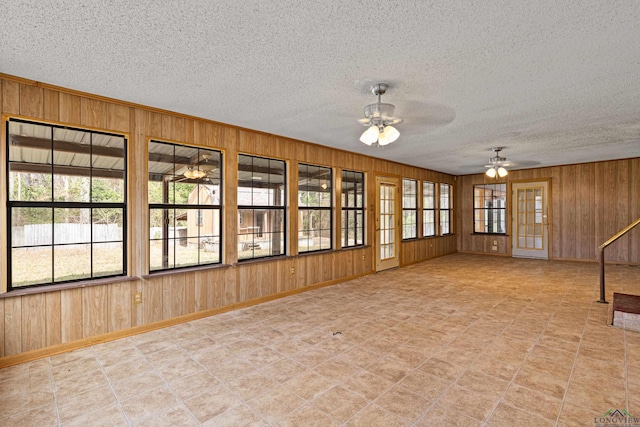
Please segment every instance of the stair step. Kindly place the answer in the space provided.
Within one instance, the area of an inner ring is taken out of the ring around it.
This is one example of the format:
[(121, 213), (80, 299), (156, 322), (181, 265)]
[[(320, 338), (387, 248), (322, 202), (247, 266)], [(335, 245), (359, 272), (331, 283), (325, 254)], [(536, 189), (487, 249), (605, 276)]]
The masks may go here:
[(640, 296), (620, 293), (613, 293), (613, 325), (621, 327), (629, 330), (640, 331)]

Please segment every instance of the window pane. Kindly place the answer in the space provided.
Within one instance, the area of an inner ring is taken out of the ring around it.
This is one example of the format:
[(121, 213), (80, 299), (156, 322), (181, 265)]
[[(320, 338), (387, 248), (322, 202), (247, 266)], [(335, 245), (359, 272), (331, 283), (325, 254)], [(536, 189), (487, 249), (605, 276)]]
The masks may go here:
[(94, 242), (112, 242), (123, 241), (124, 236), (123, 209), (119, 208), (98, 208), (92, 210), (92, 218), (93, 222), (92, 231), (93, 235), (92, 236)]
[(502, 234), (506, 233), (506, 184), (486, 184), (474, 186), (474, 232), (483, 233), (487, 233)]
[[(44, 284), (97, 277), (106, 274), (100, 263), (96, 252), (99, 242), (114, 242), (108, 255), (116, 257), (118, 266), (106, 270), (125, 275), (124, 215), (126, 199), (126, 139), (122, 136), (40, 123), (27, 123), (17, 119), (9, 119), (9, 173), (8, 192), (11, 205), (11, 217), (10, 221), (12, 246), (29, 246), (38, 266), (31, 269), (35, 272), (26, 280), (21, 270), (25, 251), (12, 251), (9, 260), (13, 269), (10, 287)], [(102, 203), (103, 207), (94, 209), (92, 203)], [(22, 203), (29, 202), (29, 207)]]
[(122, 242), (113, 242), (111, 243), (98, 243), (93, 245), (93, 263), (94, 277), (117, 275), (124, 273), (123, 258), (122, 256), (124, 247)]
[(222, 186), (221, 177), (222, 154), (218, 151), (156, 141), (151, 141), (149, 145), (149, 172), (150, 234), (150, 271), (221, 262), (221, 237), (220, 220), (221, 190)]
[(51, 245), (53, 242), (53, 210), (50, 208), (11, 208), (12, 215), (11, 220), (11, 247)]
[(54, 282), (57, 282), (90, 278), (91, 276), (91, 244), (74, 244), (72, 245), (58, 245), (54, 246)]
[(91, 233), (91, 209), (71, 208), (63, 208), (61, 209), (54, 209), (54, 244), (85, 243), (90, 243), (92, 238)]
[(110, 177), (98, 177), (94, 176), (91, 183), (92, 201), (95, 202), (102, 202), (123, 203), (125, 199), (125, 187), (124, 172), (109, 172)]
[(11, 277), (12, 287), (19, 287), (53, 282), (52, 268), (53, 264), (53, 250), (52, 246), (39, 246), (41, 247), (19, 248), (13, 248), (11, 252)]

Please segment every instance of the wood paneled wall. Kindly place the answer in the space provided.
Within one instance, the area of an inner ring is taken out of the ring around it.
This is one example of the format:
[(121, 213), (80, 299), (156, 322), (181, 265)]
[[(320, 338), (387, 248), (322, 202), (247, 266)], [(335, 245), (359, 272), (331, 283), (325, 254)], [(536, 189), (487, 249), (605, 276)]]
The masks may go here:
[[(516, 181), (550, 180), (551, 231), (551, 258), (558, 259), (596, 261), (598, 256), (598, 246), (640, 216), (640, 158), (619, 160), (510, 171), (506, 179), (510, 195), (510, 183)], [(497, 181), (479, 174), (457, 177), (458, 223), (457, 247), (459, 251), (511, 255), (511, 242), (509, 237), (473, 234), (473, 185)], [(607, 261), (640, 265), (640, 228), (637, 228), (608, 247), (605, 253)], [(498, 251), (490, 251), (494, 240), (498, 240)], [(507, 233), (511, 233), (510, 215), (507, 215)], [(510, 197), (507, 204), (511, 203)]]
[[(128, 271), (132, 279), (98, 285), (19, 296), (7, 296), (0, 299), (0, 357), (12, 355), (121, 331), (207, 310), (228, 307), (322, 284), (334, 283), (373, 272), (374, 258), (374, 175), (379, 174), (454, 184), (452, 176), (299, 141), (252, 131), (192, 117), (96, 96), (0, 74), (0, 104), (2, 114), (123, 133), (129, 137), (128, 200)], [(366, 172), (367, 195), (367, 247), (297, 256), (297, 217), (295, 213), (297, 194), (296, 179), (290, 179), (289, 200), (289, 247), (293, 256), (276, 259), (237, 264), (237, 191), (237, 153), (244, 153), (284, 159), (289, 163), (289, 177), (296, 177), (298, 161), (334, 167), (337, 175), (344, 169)], [(147, 198), (147, 145), (150, 138), (219, 149), (224, 152), (224, 261), (228, 266), (193, 271), (148, 275), (147, 233), (148, 227)], [(454, 235), (402, 243), (401, 264), (407, 264), (456, 251)], [(6, 230), (6, 187), (5, 179), (6, 133), (3, 127), (0, 148), (0, 229)], [(6, 282), (6, 237), (2, 237), (0, 252), (2, 282)], [(135, 292), (142, 292), (142, 304), (133, 304)]]

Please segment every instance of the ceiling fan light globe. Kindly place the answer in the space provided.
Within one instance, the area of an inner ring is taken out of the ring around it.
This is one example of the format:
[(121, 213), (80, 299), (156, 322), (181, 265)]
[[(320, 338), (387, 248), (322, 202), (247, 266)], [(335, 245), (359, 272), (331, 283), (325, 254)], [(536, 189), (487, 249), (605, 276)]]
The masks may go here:
[(379, 145), (383, 146), (393, 142), (398, 139), (400, 135), (399, 131), (392, 126), (386, 126), (379, 136), (378, 141)]
[(378, 139), (379, 131), (377, 126), (373, 125), (368, 128), (360, 137), (360, 141), (367, 145), (371, 145), (377, 141)]
[(486, 171), (486, 175), (491, 178), (495, 178), (497, 174), (497, 173), (496, 169), (492, 167)]
[(503, 167), (499, 167), (497, 171), (498, 174), (501, 178), (506, 176), (508, 173), (508, 171)]

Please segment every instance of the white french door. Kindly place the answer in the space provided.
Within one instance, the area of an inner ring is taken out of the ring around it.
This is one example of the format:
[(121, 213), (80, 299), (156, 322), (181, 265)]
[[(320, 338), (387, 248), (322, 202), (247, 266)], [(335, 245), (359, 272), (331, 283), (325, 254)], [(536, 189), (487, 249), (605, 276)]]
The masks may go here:
[(376, 182), (376, 271), (380, 271), (399, 266), (400, 234), (399, 217), (399, 179), (395, 178), (383, 177), (377, 176)]
[(519, 257), (549, 259), (549, 224), (548, 201), (548, 181), (538, 182), (512, 183), (512, 206), (513, 211), (512, 234), (512, 257)]

